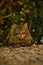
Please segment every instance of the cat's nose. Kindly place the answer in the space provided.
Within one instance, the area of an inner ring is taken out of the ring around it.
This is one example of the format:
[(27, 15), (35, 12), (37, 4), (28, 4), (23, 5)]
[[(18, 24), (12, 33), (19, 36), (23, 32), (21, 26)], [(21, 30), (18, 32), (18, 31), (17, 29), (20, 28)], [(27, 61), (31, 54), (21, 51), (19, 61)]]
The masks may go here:
[(20, 34), (20, 38), (23, 39), (25, 36), (25, 34)]

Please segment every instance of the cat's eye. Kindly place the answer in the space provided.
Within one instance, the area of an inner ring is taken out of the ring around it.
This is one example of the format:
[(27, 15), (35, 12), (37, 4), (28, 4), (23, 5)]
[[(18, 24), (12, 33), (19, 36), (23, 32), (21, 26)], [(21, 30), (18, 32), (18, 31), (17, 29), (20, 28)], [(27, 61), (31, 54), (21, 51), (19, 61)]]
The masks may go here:
[(23, 34), (26, 34), (26, 32), (23, 32)]
[(19, 33), (20, 32), (16, 32), (15, 35), (18, 35)]

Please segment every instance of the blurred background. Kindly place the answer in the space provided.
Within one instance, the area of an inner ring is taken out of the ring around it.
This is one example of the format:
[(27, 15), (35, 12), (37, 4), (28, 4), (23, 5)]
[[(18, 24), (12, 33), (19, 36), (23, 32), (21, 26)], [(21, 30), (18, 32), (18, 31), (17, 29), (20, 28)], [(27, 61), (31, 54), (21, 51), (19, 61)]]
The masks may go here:
[(28, 24), (29, 30), (33, 38), (34, 42), (35, 43), (39, 44), (43, 44), (43, 1), (41, 0), (0, 0), (0, 45), (1, 47), (4, 43), (6, 39), (6, 38), (12, 30), (11, 28), (11, 24), (12, 26), (14, 22), (15, 23), (19, 25), (20, 23), (24, 23), (27, 22)]

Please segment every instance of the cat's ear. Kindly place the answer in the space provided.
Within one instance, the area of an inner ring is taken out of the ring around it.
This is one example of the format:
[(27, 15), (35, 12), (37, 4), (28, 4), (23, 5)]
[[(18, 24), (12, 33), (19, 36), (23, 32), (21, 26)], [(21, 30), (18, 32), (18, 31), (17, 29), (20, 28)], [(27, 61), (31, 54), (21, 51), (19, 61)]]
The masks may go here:
[(28, 23), (26, 23), (22, 26), (26, 29), (28, 29)]
[(13, 29), (15, 29), (17, 25), (14, 23), (12, 26)]

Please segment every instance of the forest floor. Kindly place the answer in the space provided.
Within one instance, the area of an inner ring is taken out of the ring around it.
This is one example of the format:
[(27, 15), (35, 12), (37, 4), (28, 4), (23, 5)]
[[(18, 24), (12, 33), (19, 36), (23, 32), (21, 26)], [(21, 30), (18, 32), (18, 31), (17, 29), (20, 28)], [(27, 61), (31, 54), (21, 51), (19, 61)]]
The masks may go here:
[(14, 48), (10, 47), (0, 47), (0, 65), (43, 65), (43, 45), (35, 45), (37, 46), (25, 47)]

